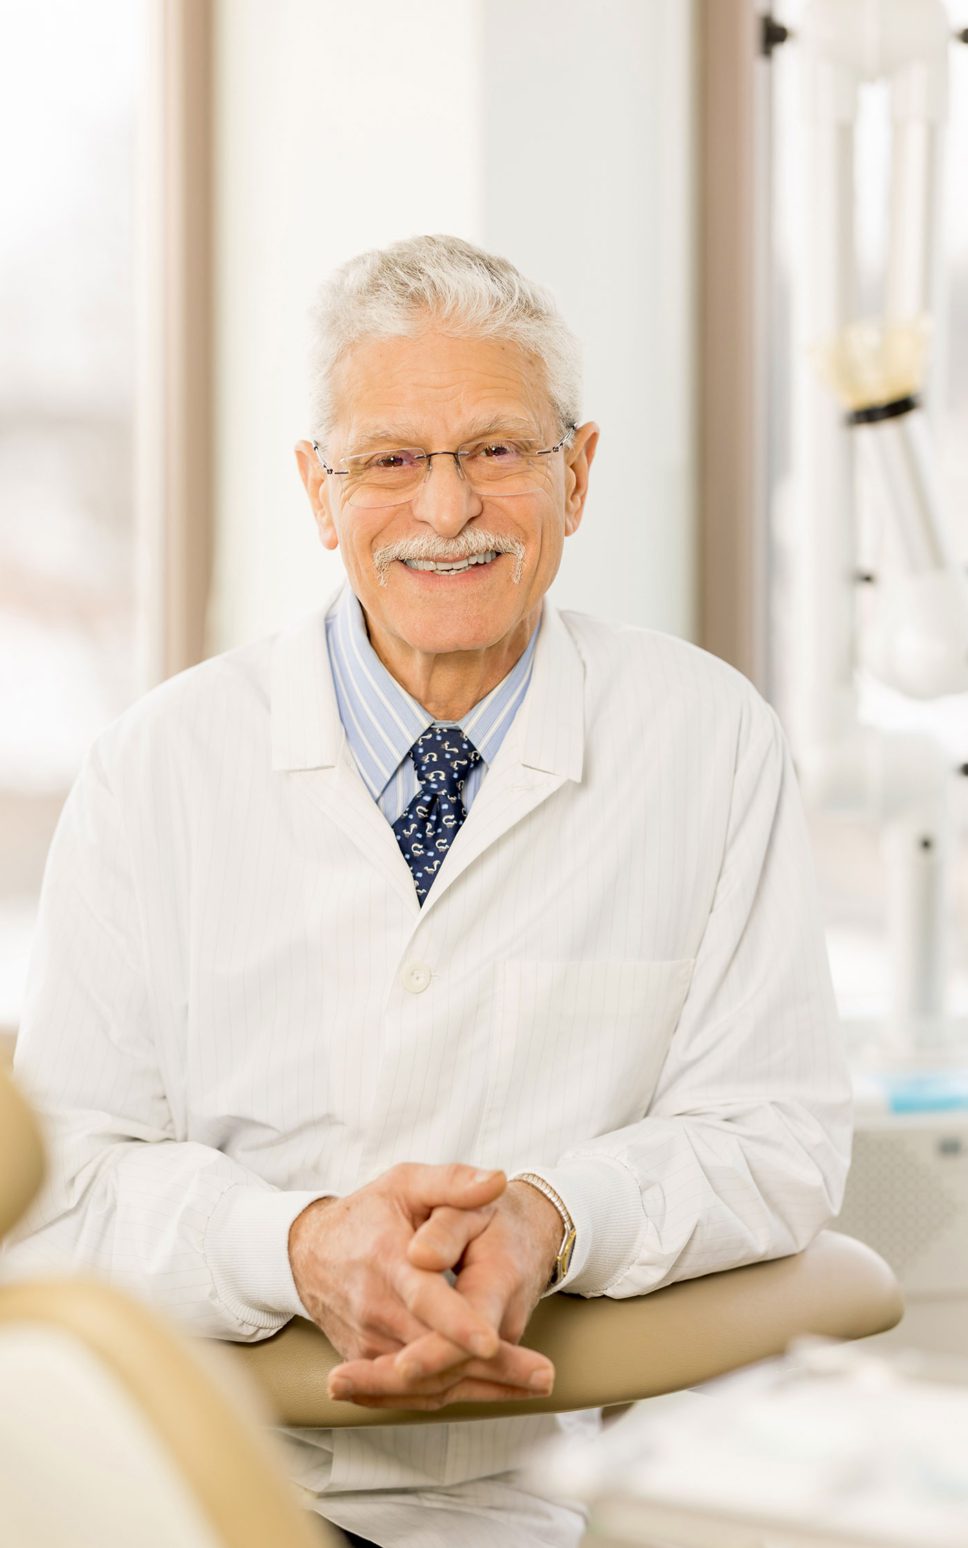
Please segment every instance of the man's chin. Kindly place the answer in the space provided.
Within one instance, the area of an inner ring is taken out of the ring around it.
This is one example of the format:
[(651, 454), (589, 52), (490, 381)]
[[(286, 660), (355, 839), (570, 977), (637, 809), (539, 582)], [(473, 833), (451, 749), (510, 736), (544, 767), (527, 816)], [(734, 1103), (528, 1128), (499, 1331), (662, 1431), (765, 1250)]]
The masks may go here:
[(378, 630), (386, 630), (409, 649), (424, 655), (448, 655), (463, 652), (479, 652), (496, 646), (512, 632), (518, 622), (517, 610), (504, 612), (493, 608), (479, 613), (456, 602), (448, 605), (440, 604), (431, 612), (423, 608), (418, 612), (381, 609), (376, 621)]

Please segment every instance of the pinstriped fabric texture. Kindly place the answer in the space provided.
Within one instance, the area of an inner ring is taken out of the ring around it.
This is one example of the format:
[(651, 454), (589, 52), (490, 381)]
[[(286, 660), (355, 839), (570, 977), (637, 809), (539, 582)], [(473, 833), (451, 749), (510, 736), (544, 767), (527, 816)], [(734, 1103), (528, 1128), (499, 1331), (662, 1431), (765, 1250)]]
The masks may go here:
[[(322, 614), (180, 675), (145, 697), (97, 740), (68, 799), (51, 851), (17, 1057), (18, 1074), (48, 1116), (55, 1157), (49, 1181), (5, 1270), (27, 1273), (52, 1263), (84, 1264), (134, 1289), (196, 1331), (241, 1341), (263, 1338), (300, 1310), (285, 1251), (290, 1222), (312, 1197), (352, 1191), (399, 1160), (459, 1161), (542, 1173), (566, 1202), (579, 1234), (565, 1289), (623, 1298), (680, 1279), (800, 1249), (838, 1208), (849, 1155), (849, 1092), (800, 798), (779, 721), (747, 681), (723, 663), (677, 638), (558, 612), (546, 601), (528, 685), (422, 910), (389, 823), (355, 761), (341, 723)], [(583, 1527), (578, 1509), (531, 1494), (515, 1471), (531, 1443), (562, 1429), (594, 1430), (599, 1419), (588, 1413), (393, 1430), (288, 1432), (293, 1476), (334, 1520), (370, 1539), (417, 1548), (576, 1545)]]

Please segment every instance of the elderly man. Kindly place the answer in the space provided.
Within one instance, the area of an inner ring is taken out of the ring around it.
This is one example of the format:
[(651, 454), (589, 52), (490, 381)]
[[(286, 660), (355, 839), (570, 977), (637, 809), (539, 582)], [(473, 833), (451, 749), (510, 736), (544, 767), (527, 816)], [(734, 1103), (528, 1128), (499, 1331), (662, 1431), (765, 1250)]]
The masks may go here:
[(348, 582), (324, 609), (272, 638), (213, 659), (154, 690), (97, 740), (70, 796), (52, 849), (17, 1066), (56, 1127), (59, 1164), (20, 1251), (35, 1263), (63, 1253), (134, 1287), (200, 1334), (260, 1340), (298, 1313), (314, 1318), (342, 1355), (332, 1393), (357, 1404), (442, 1410), (456, 1400), (519, 1397), (521, 1418), (391, 1429), (289, 1432), (293, 1473), (324, 1517), (376, 1544), (431, 1548), (577, 1544), (584, 1520), (573, 1502), (537, 1497), (519, 1471), (533, 1441), (560, 1428), (595, 1430), (599, 1415), (529, 1415), (528, 1396), (551, 1389), (553, 1369), (518, 1343), (538, 1298), (556, 1291), (617, 1297), (802, 1248), (838, 1208), (848, 1155), (848, 1092), (799, 796), (778, 719), (742, 675), (685, 641), (554, 609), (546, 595), (583, 512), (599, 429), (580, 420), (577, 348), (548, 296), (505, 262), (451, 237), (421, 237), (350, 261), (328, 286), (318, 316), (315, 434), (295, 451), (322, 544), (341, 550)]

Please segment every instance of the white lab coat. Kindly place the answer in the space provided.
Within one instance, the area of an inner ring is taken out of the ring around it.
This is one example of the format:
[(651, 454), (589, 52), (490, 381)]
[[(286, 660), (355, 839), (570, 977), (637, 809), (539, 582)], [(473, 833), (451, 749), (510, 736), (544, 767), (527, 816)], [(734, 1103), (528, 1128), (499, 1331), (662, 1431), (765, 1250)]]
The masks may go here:
[[(52, 1121), (57, 1165), (13, 1262), (29, 1270), (66, 1257), (128, 1285), (197, 1332), (239, 1341), (266, 1337), (299, 1308), (285, 1252), (290, 1221), (320, 1191), (348, 1193), (402, 1159), (540, 1170), (567, 1201), (579, 1231), (568, 1290), (617, 1296), (802, 1248), (839, 1207), (849, 1150), (848, 1087), (799, 793), (778, 719), (744, 677), (678, 638), (558, 612), (547, 602), (529, 690), (422, 910), (392, 832), (357, 773), (337, 713), (320, 612), (279, 635), (208, 661), (155, 689), (98, 738), (69, 798), (51, 850), (16, 1067)], [(523, 1493), (511, 1470), (533, 1439), (598, 1417), (532, 1417), (457, 1425), (292, 1434), (293, 1473), (337, 1522), (406, 1545), (493, 1543), (496, 1517), (504, 1545), (576, 1543), (580, 1513)]]

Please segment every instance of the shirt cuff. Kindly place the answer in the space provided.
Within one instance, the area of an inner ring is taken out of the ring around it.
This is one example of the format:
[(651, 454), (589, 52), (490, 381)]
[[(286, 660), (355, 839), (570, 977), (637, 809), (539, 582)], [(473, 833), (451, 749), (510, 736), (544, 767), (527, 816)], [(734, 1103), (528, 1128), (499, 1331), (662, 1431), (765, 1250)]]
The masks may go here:
[(573, 1220), (576, 1233), (575, 1246), (567, 1274), (546, 1295), (565, 1290), (588, 1297), (606, 1294), (611, 1285), (621, 1278), (634, 1260), (646, 1225), (639, 1179), (620, 1161), (602, 1157), (574, 1158), (551, 1167), (534, 1163), (515, 1172), (529, 1171), (545, 1180), (559, 1194)]
[(283, 1191), (238, 1184), (228, 1189), (220, 1199), (209, 1222), (205, 1240), (205, 1254), (218, 1298), (238, 1320), (260, 1327), (275, 1327), (294, 1316), (309, 1316), (296, 1291), (289, 1258), (288, 1245), (290, 1227), (301, 1211), (317, 1199), (333, 1196), (331, 1191)]

